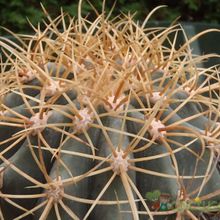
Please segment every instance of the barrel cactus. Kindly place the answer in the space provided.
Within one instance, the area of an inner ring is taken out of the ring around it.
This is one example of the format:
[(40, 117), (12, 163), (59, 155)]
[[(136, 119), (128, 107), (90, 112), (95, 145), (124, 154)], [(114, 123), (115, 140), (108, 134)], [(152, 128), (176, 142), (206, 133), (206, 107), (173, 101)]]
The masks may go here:
[[(220, 141), (219, 136), (220, 127), (219, 108), (220, 83), (218, 66), (205, 68), (198, 65), (214, 55), (197, 56), (191, 53), (190, 44), (206, 32), (219, 30), (207, 30), (189, 40), (180, 24), (174, 24), (168, 27), (151, 27), (147, 25), (151, 14), (159, 8), (152, 11), (141, 24), (134, 21), (132, 15), (121, 15), (113, 19), (102, 11), (93, 22), (81, 16), (81, 2), (80, 0), (78, 18), (74, 19), (62, 12), (57, 18), (52, 19), (43, 7), (47, 19), (33, 29), (36, 34), (28, 35), (14, 35), (15, 41), (0, 37), (1, 54), (0, 121), (0, 199), (0, 219), (65, 219), (127, 219), (199, 219), (202, 212), (218, 212), (220, 208), (219, 198), (220, 190), (220, 178), (217, 168)], [(185, 43), (176, 45), (179, 34), (185, 37)]]

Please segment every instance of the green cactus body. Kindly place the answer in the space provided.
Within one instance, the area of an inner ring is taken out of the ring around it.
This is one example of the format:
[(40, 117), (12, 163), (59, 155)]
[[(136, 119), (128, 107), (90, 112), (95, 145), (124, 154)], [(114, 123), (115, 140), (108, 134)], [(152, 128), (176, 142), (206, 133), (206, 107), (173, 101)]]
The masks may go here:
[[(38, 28), (34, 29), (36, 33), (21, 39), (23, 47), (7, 39), (1, 38), (0, 45), (3, 49), (5, 58), (1, 63), (0, 81), (1, 85), (0, 91), (0, 218), (6, 220), (17, 219), (49, 220), (89, 219), (94, 220), (109, 219), (197, 219), (202, 210), (219, 212), (220, 200), (220, 176), (216, 166), (219, 154), (220, 133), (219, 106), (219, 72), (217, 67), (203, 68), (197, 66), (212, 55), (192, 56), (189, 45), (204, 33), (186, 40), (179, 48), (176, 44), (179, 34), (185, 35), (181, 25), (153, 28), (147, 27), (148, 16), (142, 26), (135, 22), (130, 15), (124, 15), (112, 20), (102, 12), (93, 23), (80, 16), (81, 2), (80, 0), (78, 21), (63, 14), (53, 20), (43, 8), (48, 20), (44, 22), (45, 27), (43, 31)], [(215, 205), (204, 206), (210, 201)]]

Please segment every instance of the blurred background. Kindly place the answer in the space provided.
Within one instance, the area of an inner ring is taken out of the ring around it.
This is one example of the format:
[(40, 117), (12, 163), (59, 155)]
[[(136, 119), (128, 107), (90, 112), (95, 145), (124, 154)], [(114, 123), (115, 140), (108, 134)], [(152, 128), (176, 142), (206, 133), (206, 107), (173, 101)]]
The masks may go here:
[[(213, 24), (220, 24), (220, 0), (180, 0), (176, 1), (172, 0), (141, 0), (137, 1), (131, 0), (117, 0), (115, 9), (112, 16), (118, 15), (121, 11), (125, 13), (129, 12), (133, 13), (136, 12), (135, 19), (143, 20), (149, 12), (156, 6), (165, 4), (169, 7), (161, 9), (153, 15), (152, 20), (163, 21), (171, 21), (180, 16), (179, 21), (202, 22)], [(15, 32), (28, 32), (31, 30), (27, 21), (27, 17), (35, 26), (44, 16), (40, 5), (41, 1), (53, 19), (60, 14), (60, 6), (73, 17), (77, 15), (78, 0), (38, 0), (0, 0), (0, 25), (5, 27)], [(91, 20), (94, 16), (94, 13), (86, 0), (83, 0), (83, 15), (89, 15)], [(89, 0), (100, 12), (102, 7), (102, 0)], [(106, 0), (106, 10), (108, 13), (114, 2), (114, 0)], [(4, 30), (0, 29), (0, 34), (2, 34)]]

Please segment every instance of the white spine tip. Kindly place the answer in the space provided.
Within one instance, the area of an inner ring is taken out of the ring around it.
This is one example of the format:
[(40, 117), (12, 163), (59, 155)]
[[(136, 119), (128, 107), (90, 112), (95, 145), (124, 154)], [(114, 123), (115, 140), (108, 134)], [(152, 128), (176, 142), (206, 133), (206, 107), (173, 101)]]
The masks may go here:
[(104, 105), (104, 106), (107, 111), (123, 111), (124, 107), (124, 104), (121, 104), (121, 101), (125, 98), (124, 96), (118, 97), (114, 102), (115, 97), (113, 94), (112, 96), (108, 96), (107, 101), (109, 103)]
[(50, 97), (54, 95), (58, 92), (62, 91), (61, 86), (60, 88), (60, 83), (59, 81), (51, 80), (50, 81), (44, 88), (45, 88), (45, 95), (48, 97)]
[(116, 149), (116, 156), (113, 156), (111, 157), (112, 161), (111, 166), (114, 173), (115, 171), (117, 175), (119, 175), (122, 169), (125, 172), (129, 171), (128, 170), (129, 165), (128, 158), (128, 157), (123, 158), (124, 154), (124, 152), (122, 150), (118, 151)]
[(37, 135), (38, 132), (42, 132), (46, 126), (47, 124), (48, 118), (51, 116), (52, 112), (45, 113), (45, 111), (42, 115), (39, 113), (37, 113), (29, 119), (31, 131), (31, 133), (33, 136)]
[(164, 129), (165, 127), (165, 125), (159, 120), (153, 119), (151, 123), (149, 128), (149, 132), (152, 138), (156, 140), (160, 139), (160, 138), (165, 136), (166, 135), (166, 131), (164, 130), (160, 131), (160, 129)]
[(153, 92), (152, 95), (150, 95), (149, 99), (151, 103), (155, 104), (157, 102), (160, 100), (166, 101), (164, 100), (166, 100), (166, 96), (160, 94), (160, 92)]
[(36, 72), (38, 71), (34, 70), (32, 71), (30, 70), (28, 71), (23, 71), (19, 73), (19, 78), (20, 82), (25, 83), (27, 83), (31, 81), (36, 77)]
[(51, 185), (50, 184), (50, 188), (47, 191), (47, 196), (48, 198), (52, 198), (54, 203), (56, 203), (63, 198), (64, 193), (64, 189), (61, 179), (60, 175), (57, 181), (53, 181)]
[(83, 130), (87, 130), (89, 127), (89, 126), (93, 121), (93, 114), (91, 111), (90, 113), (88, 108), (86, 108), (79, 110), (79, 114), (82, 118), (81, 120), (79, 117), (75, 116), (73, 121), (73, 125), (76, 132), (79, 133), (83, 131)]

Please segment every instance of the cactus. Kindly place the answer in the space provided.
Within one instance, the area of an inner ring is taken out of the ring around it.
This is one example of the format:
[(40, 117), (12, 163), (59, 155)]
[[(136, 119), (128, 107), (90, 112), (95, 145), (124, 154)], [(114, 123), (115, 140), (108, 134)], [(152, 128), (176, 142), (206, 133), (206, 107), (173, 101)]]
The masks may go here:
[[(113, 19), (102, 11), (93, 22), (81, 17), (81, 2), (80, 0), (78, 19), (74, 19), (62, 12), (57, 18), (52, 19), (43, 7), (47, 19), (33, 29), (36, 34), (28, 35), (15, 35), (17, 42), (0, 36), (0, 44), (4, 58), (1, 59), (1, 81), (0, 144), (1, 148), (0, 155), (0, 213), (1, 219), (98, 219), (197, 219), (202, 212), (219, 211), (220, 177), (216, 166), (219, 153), (219, 91), (219, 72), (217, 66), (207, 68), (199, 67), (202, 62), (215, 55), (197, 56), (191, 53), (190, 44), (202, 35), (211, 31), (219, 31), (214, 29), (205, 31), (188, 40), (181, 24), (174, 24), (168, 27), (147, 27), (148, 19), (159, 7), (155, 8), (146, 18), (141, 25), (133, 20), (133, 15), (121, 15)], [(179, 46), (176, 41), (180, 35), (185, 36), (185, 42)], [(205, 206), (201, 203), (215, 200), (216, 204)], [(160, 202), (164, 206), (156, 206), (155, 201)], [(164, 197), (172, 198), (172, 204), (168, 206), (171, 200)]]

